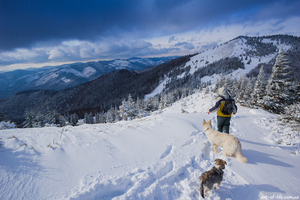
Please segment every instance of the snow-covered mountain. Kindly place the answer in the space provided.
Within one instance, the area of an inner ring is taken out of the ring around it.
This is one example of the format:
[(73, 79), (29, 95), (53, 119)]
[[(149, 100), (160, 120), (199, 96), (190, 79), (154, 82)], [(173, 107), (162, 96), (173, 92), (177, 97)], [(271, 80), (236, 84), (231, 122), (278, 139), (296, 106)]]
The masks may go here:
[[(36, 110), (45, 113), (49, 110), (56, 110), (59, 114), (71, 113), (75, 112), (82, 117), (87, 112), (105, 112), (113, 106), (120, 106), (123, 99), (126, 99), (130, 93), (134, 99), (140, 99), (180, 88), (187, 88), (188, 90), (198, 88), (200, 84), (208, 82), (212, 84), (220, 78), (221, 74), (239, 79), (244, 75), (257, 76), (260, 66), (263, 65), (266, 72), (271, 69), (275, 62), (275, 58), (281, 46), (289, 57), (291, 69), (298, 80), (300, 80), (300, 37), (284, 35), (274, 35), (276, 36), (254, 37), (249, 37), (241, 36), (225, 43), (197, 54), (180, 57), (154, 67), (149, 67), (139, 71), (129, 71), (125, 69), (108, 73), (95, 79), (95, 80), (61, 91), (31, 91), (21, 92), (4, 99), (0, 99), (0, 112), (4, 114), (10, 119), (17, 121), (22, 121), (26, 110)], [(49, 75), (31, 82), (31, 84), (39, 85), (50, 80), (58, 80), (65, 83), (71, 79), (66, 75), (75, 75), (83, 79), (88, 75), (93, 76), (93, 69), (97, 68), (87, 64), (85, 68), (90, 67), (83, 73), (85, 69), (79, 70), (75, 67), (59, 69), (53, 69)], [(106, 63), (113, 68), (127, 66), (129, 61), (123, 60), (114, 60), (116, 61)], [(131, 63), (145, 63), (142, 59), (133, 58)], [(60, 78), (59, 74), (63, 74)]]
[(299, 47), (300, 43), (300, 37), (277, 35), (276, 36), (254, 37), (249, 37), (241, 36), (225, 43), (193, 56), (187, 63), (178, 70), (165, 76), (165, 79), (160, 83), (164, 85), (162, 89), (168, 89), (168, 87), (177, 87), (177, 82), (186, 83), (185, 87), (194, 83), (203, 82), (210, 80), (212, 85), (222, 75), (233, 77), (238, 79), (244, 75), (253, 76), (257, 76), (260, 66), (264, 65), (265, 70), (270, 72), (275, 62), (276, 57), (280, 48), (288, 54), (290, 63), (288, 64), (291, 68), (292, 74), (298, 80), (300, 80), (300, 51)]
[(202, 199), (199, 193), (200, 185), (198, 179), (203, 172), (211, 169), (214, 165), (214, 161), (217, 157), (227, 162), (220, 188), (212, 191), (206, 199), (256, 200), (261, 199), (299, 199), (300, 158), (295, 152), (299, 153), (299, 149), (293, 145), (299, 136), (290, 140), (288, 146), (280, 146), (275, 138), (283, 133), (293, 136), (298, 134), (289, 130), (278, 126), (275, 121), (278, 116), (259, 109), (251, 109), (238, 105), (238, 113), (232, 117), (230, 133), (235, 136), (241, 141), (243, 154), (248, 159), (248, 163), (242, 163), (231, 157), (224, 156), (220, 147), (220, 153), (215, 153), (204, 132), (201, 121), (211, 119), (215, 129), (217, 117), (213, 114), (208, 115), (207, 111), (215, 102), (213, 95), (202, 92), (198, 92), (175, 103), (170, 107), (144, 118), (131, 121), (122, 121), (114, 123), (57, 127), (0, 130), (0, 199), (55, 199), (92, 200), (96, 199), (107, 200), (125, 200), (129, 199), (142, 200), (162, 199), (171, 200), (175, 199), (186, 200)]
[[(283, 121), (277, 121), (281, 116), (258, 109), (251, 109), (238, 104), (238, 113), (231, 118), (230, 133), (241, 141), (243, 154), (248, 159), (248, 163), (241, 163), (234, 158), (224, 156), (220, 147), (220, 153), (215, 153), (204, 132), (202, 125), (202, 120), (212, 119), (212, 125), (216, 129), (217, 118), (215, 114), (207, 114), (208, 109), (216, 103), (214, 93), (197, 89), (198, 85), (207, 82), (214, 83), (223, 74), (238, 78), (243, 75), (254, 75), (260, 65), (272, 66), (278, 51), (281, 46), (288, 54), (295, 76), (299, 67), (299, 37), (287, 36), (269, 36), (256, 38), (240, 37), (201, 53), (178, 58), (163, 64), (136, 72), (124, 69), (108, 73), (89, 82), (61, 91), (25, 91), (0, 100), (0, 112), (10, 118), (21, 119), (26, 109), (43, 114), (55, 110), (61, 114), (70, 112), (75, 113), (100, 112), (114, 105), (118, 106), (130, 93), (135, 98), (152, 97), (166, 91), (174, 91), (173, 96), (178, 95), (178, 88), (193, 88), (193, 92), (188, 96), (176, 97), (176, 101), (171, 102), (169, 107), (152, 112), (147, 117), (126, 121), (117, 121), (113, 123), (83, 124), (76, 126), (33, 128), (0, 130), (0, 199), (111, 199), (115, 200), (128, 199), (199, 199), (199, 176), (214, 166), (214, 160), (219, 157), (227, 162), (220, 188), (212, 191), (206, 199), (243, 199), (247, 200), (260, 199), (299, 199), (300, 158), (299, 143), (299, 123), (294, 127), (291, 120), (288, 127)], [(77, 72), (67, 69), (62, 73), (75, 74), (81, 77), (93, 74), (93, 70), (88, 68)], [(159, 98), (155, 96), (149, 105), (159, 104)], [(118, 66), (127, 64), (117, 60)]]
[(46, 67), (38, 69), (17, 70), (9, 72), (0, 73), (0, 98), (2, 98), (21, 91), (28, 90), (35, 90), (39, 89), (48, 90), (60, 90), (71, 87), (93, 80), (98, 77), (109, 72), (122, 69), (135, 70), (141, 70), (147, 67), (151, 66), (155, 66), (169, 61), (175, 58), (175, 56), (171, 57), (147, 58), (116, 59), (116, 60), (82, 63), (78, 63), (59, 66), (53, 67)]

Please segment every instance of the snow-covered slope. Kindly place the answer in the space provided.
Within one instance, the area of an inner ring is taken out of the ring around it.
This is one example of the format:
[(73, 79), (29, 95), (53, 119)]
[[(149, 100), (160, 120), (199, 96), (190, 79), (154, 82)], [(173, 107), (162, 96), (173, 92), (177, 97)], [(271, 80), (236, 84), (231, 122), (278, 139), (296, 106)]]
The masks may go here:
[(245, 164), (238, 161), (234, 158), (224, 157), (222, 153), (215, 154), (204, 133), (202, 126), (202, 119), (212, 119), (213, 126), (216, 127), (216, 116), (212, 114), (208, 115), (207, 110), (215, 103), (212, 94), (196, 93), (177, 102), (172, 106), (145, 118), (108, 124), (83, 125), (75, 127), (70, 126), (59, 128), (54, 127), (25, 129), (0, 130), (0, 199), (131, 199), (200, 199), (198, 177), (205, 171), (211, 169), (216, 158), (224, 159), (228, 164), (225, 169), (223, 181), (219, 189), (212, 191), (208, 199), (242, 199), (247, 200), (260, 199), (299, 198), (300, 158), (291, 153), (294, 147), (280, 147), (273, 139), (271, 133), (275, 126), (273, 122), (277, 116), (260, 110), (252, 110), (238, 105), (238, 113), (232, 117), (230, 132), (241, 140), (243, 153), (249, 162)]
[[(292, 47), (289, 43), (281, 43), (279, 38), (271, 40), (266, 38), (258, 40), (260, 44), (256, 43), (252, 44), (244, 37), (239, 37), (230, 41), (207, 50), (200, 53), (192, 57), (189, 62), (187, 62), (184, 68), (190, 67), (189, 74), (193, 75), (196, 71), (210, 64), (218, 61), (222, 59), (236, 57), (242, 60), (243, 64), (244, 62), (245, 69), (240, 68), (227, 75), (234, 77), (238, 79), (242, 76), (248, 73), (256, 67), (257, 67), (259, 63), (268, 63), (277, 56), (278, 50), (282, 47), (284, 51), (288, 50)], [(271, 44), (278, 49), (274, 52), (270, 50), (266, 49), (262, 54), (257, 49), (259, 45), (267, 45), (261, 48), (262, 49), (266, 48)], [(206, 82), (209, 78), (213, 83), (220, 77), (220, 73), (219, 75), (214, 75), (213, 79), (211, 79), (211, 76), (202, 78), (202, 82)], [(183, 78), (186, 73), (185, 71), (182, 75), (178, 76), (178, 78)], [(248, 52), (257, 52), (255, 53), (250, 53)]]

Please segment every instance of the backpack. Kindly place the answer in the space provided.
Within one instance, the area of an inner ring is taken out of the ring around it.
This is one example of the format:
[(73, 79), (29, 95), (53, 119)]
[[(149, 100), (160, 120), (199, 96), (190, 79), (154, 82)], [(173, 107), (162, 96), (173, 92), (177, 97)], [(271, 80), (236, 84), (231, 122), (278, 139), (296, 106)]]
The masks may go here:
[(233, 112), (234, 108), (234, 100), (230, 98), (229, 99), (225, 99), (222, 95), (222, 97), (225, 101), (224, 105), (221, 111), (224, 115), (229, 115)]

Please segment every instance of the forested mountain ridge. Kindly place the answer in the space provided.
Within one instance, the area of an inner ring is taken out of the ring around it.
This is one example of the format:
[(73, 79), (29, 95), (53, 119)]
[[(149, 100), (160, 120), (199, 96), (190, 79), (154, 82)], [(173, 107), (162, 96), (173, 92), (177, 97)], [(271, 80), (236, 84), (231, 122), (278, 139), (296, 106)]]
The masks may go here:
[(22, 70), (18, 70), (6, 72), (0, 72), (0, 98), (6, 97), (15, 93), (27, 90), (60, 90), (72, 87), (86, 82), (91, 81), (104, 74), (117, 70), (123, 69), (127, 69), (131, 71), (137, 70), (141, 70), (149, 66), (156, 66), (160, 64), (165, 63), (177, 57), (175, 55), (170, 57), (146, 58), (141, 58), (119, 59), (104, 61), (95, 61), (84, 63), (79, 63), (67, 64), (59, 66), (38, 68), (31, 68)]
[(111, 106), (120, 105), (123, 99), (127, 97), (129, 93), (136, 97), (142, 98), (145, 94), (152, 92), (166, 73), (170, 72), (174, 67), (180, 65), (182, 66), (189, 60), (190, 56), (186, 56), (174, 59), (169, 62), (139, 73), (125, 69), (114, 71), (104, 75), (92, 81), (60, 91), (44, 90), (36, 90), (24, 91), (0, 100), (0, 112), (4, 113), (8, 118), (19, 122), (23, 120), (25, 112), (33, 110), (35, 112), (45, 113), (50, 110), (55, 110), (62, 114), (75, 112), (82, 117), (85, 112), (103, 112), (110, 108)]
[[(164, 64), (138, 71), (121, 70), (112, 72), (102, 76), (90, 82), (74, 87), (60, 91), (35, 91), (23, 92), (4, 99), (0, 99), (0, 112), (4, 113), (9, 119), (21, 122), (24, 118), (26, 111), (31, 111), (45, 113), (55, 109), (59, 114), (76, 113), (82, 118), (85, 113), (103, 113), (113, 109), (118, 110), (120, 105), (124, 108), (124, 99), (126, 100), (129, 94), (133, 100), (137, 102), (144, 99), (144, 95), (152, 93), (149, 97), (157, 96), (143, 103), (143, 109), (149, 111), (164, 107), (169, 104), (199, 88), (214, 89), (206, 86), (211, 84), (222, 85), (226, 80), (230, 87), (234, 86), (234, 89), (237, 94), (237, 99), (244, 101), (250, 101), (251, 96), (249, 91), (253, 90), (254, 84), (259, 70), (263, 65), (265, 69), (265, 82), (270, 76), (280, 48), (283, 50), (288, 58), (293, 77), (295, 77), (294, 83), (299, 82), (300, 56), (300, 37), (284, 35), (275, 35), (277, 36), (253, 37), (249, 37), (241, 36), (230, 41), (198, 54), (190, 55), (178, 58)], [(239, 90), (244, 92), (238, 94)], [(155, 90), (156, 94), (151, 92)]]

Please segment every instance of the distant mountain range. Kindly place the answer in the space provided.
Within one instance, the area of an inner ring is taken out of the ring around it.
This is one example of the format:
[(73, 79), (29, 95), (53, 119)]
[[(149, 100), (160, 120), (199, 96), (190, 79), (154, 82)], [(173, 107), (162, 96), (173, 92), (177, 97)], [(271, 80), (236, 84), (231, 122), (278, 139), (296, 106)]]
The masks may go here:
[(3, 98), (18, 92), (29, 90), (60, 90), (78, 85), (95, 79), (100, 76), (116, 70), (125, 69), (132, 71), (134, 70), (138, 71), (150, 66), (156, 66), (165, 63), (177, 57), (173, 56), (171, 57), (149, 58), (142, 58), (120, 59), (113, 60), (107, 61), (102, 61), (83, 63), (77, 63), (58, 66), (52, 67), (36, 68), (32, 69), (18, 70), (8, 72), (0, 73), (0, 98)]
[[(162, 92), (175, 91), (179, 88), (186, 88), (190, 90), (194, 88), (199, 88), (200, 84), (205, 83), (209, 80), (213, 83), (222, 76), (221, 74), (238, 79), (245, 75), (249, 77), (253, 77), (257, 76), (260, 66), (263, 65), (267, 73), (270, 73), (276, 57), (281, 46), (289, 58), (292, 74), (299, 82), (300, 78), (300, 37), (285, 35), (272, 35), (274, 36), (254, 37), (241, 36), (210, 49), (193, 55), (189, 55), (177, 58), (156, 66), (144, 68), (146, 65), (142, 63), (143, 70), (137, 70), (139, 67), (127, 67), (128, 63), (140, 65), (141, 61), (137, 58), (135, 62), (131, 62), (124, 60), (107, 61), (106, 66), (112, 66), (111, 72), (107, 73), (96, 78), (96, 72), (102, 67), (96, 67), (98, 62), (91, 64), (79, 64), (83, 67), (70, 66), (66, 66), (49, 70), (44, 75), (39, 78), (35, 78), (34, 73), (37, 77), (37, 72), (25, 74), (22, 70), (20, 77), (27, 77), (29, 80), (30, 89), (40, 89), (39, 85), (49, 85), (49, 88), (43, 88), (43, 90), (32, 90), (20, 92), (0, 100), (0, 113), (3, 113), (9, 119), (20, 122), (24, 119), (24, 115), (26, 111), (32, 111), (44, 113), (50, 110), (55, 110), (61, 114), (72, 113), (76, 113), (81, 117), (86, 113), (104, 112), (113, 107), (121, 105), (123, 99), (126, 99), (130, 93), (134, 99), (144, 99), (145, 95), (152, 96), (154, 90), (156, 95)], [(58, 88), (55, 79), (62, 85), (70, 80), (75, 83), (75, 78), (88, 80), (87, 76), (94, 80), (72, 87), (71, 84), (63, 87), (67, 89), (57, 91), (45, 89)], [(157, 60), (157, 64), (162, 61)], [(72, 75), (73, 79), (68, 75)]]

